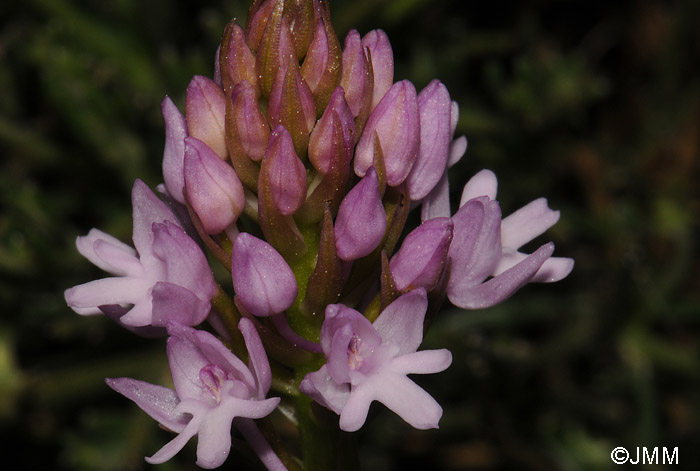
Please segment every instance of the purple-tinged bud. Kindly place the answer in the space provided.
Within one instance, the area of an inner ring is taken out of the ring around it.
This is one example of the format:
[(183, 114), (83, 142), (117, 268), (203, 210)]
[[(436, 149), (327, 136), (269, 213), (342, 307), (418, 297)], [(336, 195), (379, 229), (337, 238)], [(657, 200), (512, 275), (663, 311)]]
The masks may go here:
[(261, 161), (267, 147), (270, 131), (266, 118), (260, 109), (256, 95), (256, 88), (245, 79), (235, 87), (227, 104), (226, 119), (226, 140), (231, 161), (239, 177), (244, 185), (251, 190), (256, 190), (259, 170), (257, 166), (253, 161)]
[(345, 91), (346, 99), (354, 117), (357, 117), (356, 123), (358, 130), (358, 137), (373, 107), (372, 103), (374, 80), (372, 66), (363, 46), (359, 33), (355, 30), (351, 30), (346, 37), (342, 57), (342, 69), (341, 84)]
[(334, 142), (336, 120), (340, 120), (338, 124), (343, 132), (343, 144), (347, 150), (342, 154), (351, 156), (355, 138), (355, 126), (352, 114), (345, 99), (343, 88), (338, 86), (332, 95), (329, 103), (322, 116), (316, 124), (310, 136), (308, 151), (309, 159), (316, 170), (325, 175), (329, 169), (334, 156), (338, 151), (338, 143)]
[(174, 104), (170, 98), (166, 96), (161, 105), (163, 117), (165, 122), (165, 135), (166, 139), (162, 167), (163, 175), (166, 188), (171, 197), (181, 203), (185, 202), (183, 194), (184, 184), (183, 167), (185, 148), (184, 140), (187, 135), (187, 129), (186, 120)]
[(364, 36), (362, 40), (362, 47), (369, 49), (373, 72), (374, 82), (373, 91), (372, 108), (376, 107), (385, 94), (393, 84), (394, 66), (393, 52), (387, 34), (382, 30), (379, 29), (371, 31)]
[(328, 104), (331, 94), (338, 84), (340, 79), (342, 63), (340, 47), (337, 37), (330, 26), (326, 26), (323, 20), (319, 20), (316, 27), (314, 37), (301, 69), (301, 73), (314, 96), (316, 109), (320, 113)]
[(379, 141), (385, 164), (387, 184), (391, 186), (398, 186), (406, 179), (417, 157), (420, 143), (420, 124), (416, 92), (412, 83), (404, 80), (393, 85), (373, 111), (369, 118), (356, 147), (354, 166), (355, 173), (359, 176), (363, 176), (367, 168), (373, 165), (375, 149), (375, 134)]
[(306, 169), (294, 150), (292, 139), (286, 129), (279, 124), (271, 134), (268, 148), (263, 159), (259, 179), (259, 188), (263, 186), (271, 192), (272, 199), (279, 212), (283, 215), (290, 215), (295, 213), (305, 201), (306, 195)]
[(407, 180), (411, 200), (416, 201), (420, 200), (427, 196), (440, 179), (445, 171), (450, 150), (451, 136), (451, 115), (452, 108), (449, 94), (445, 86), (437, 80), (433, 80), (430, 84), (423, 89), (418, 96), (418, 105), (420, 116), (420, 144), (418, 156)]
[(189, 135), (199, 139), (212, 149), (220, 158), (225, 159), (228, 154), (225, 139), (225, 121), (226, 99), (224, 92), (213, 80), (203, 76), (195, 76), (187, 87), (186, 100), (186, 119)]
[(229, 164), (222, 160), (203, 142), (192, 137), (186, 138), (184, 170), (185, 186), (189, 203), (197, 214), (207, 234), (218, 234), (235, 222), (242, 212), (245, 205), (245, 197), (242, 185), (234, 170)]
[(269, 96), (271, 90), (279, 70), (285, 66), (291, 56), (294, 60), (290, 61), (298, 64), (290, 31), (288, 21), (283, 17), (284, 5), (284, 1), (278, 0), (268, 19), (257, 51), (256, 60), (256, 71), (260, 80), (260, 84), (263, 95)]
[(228, 92), (232, 91), (237, 84), (244, 80), (248, 81), (257, 88), (258, 78), (257, 78), (255, 57), (246, 43), (245, 34), (242, 28), (232, 20), (225, 30), (222, 43), (219, 54), (219, 59), (218, 63), (221, 75), (221, 84), (224, 91)]
[(276, 7), (279, 3), (285, 3), (278, 0), (255, 0), (251, 6), (247, 17), (246, 30), (247, 40), (248, 44), (253, 51), (257, 51), (269, 18)]
[(313, 38), (315, 21), (314, 6), (311, 0), (306, 0), (301, 1), (297, 0), (293, 1), (286, 0), (284, 7), (284, 16), (288, 22), (296, 54), (299, 59), (303, 58), (309, 48)]
[(293, 304), (298, 292), (294, 275), (282, 256), (268, 243), (247, 233), (241, 233), (234, 241), (232, 252), (232, 280), (237, 299), (251, 314), (258, 316), (269, 316), (283, 312)]
[(448, 218), (437, 218), (426, 221), (407, 235), (400, 249), (392, 258), (390, 262), (391, 273), (397, 290), (402, 292), (420, 287), (424, 287), (428, 291), (432, 290), (442, 275), (453, 235), (453, 222)]
[(361, 181), (350, 190), (341, 203), (336, 220), (335, 230), (336, 246), (339, 257), (346, 261), (355, 260), (370, 254), (379, 245), (385, 234), (387, 222), (386, 215), (381, 199), (377, 174), (373, 167), (370, 167)]
[(308, 147), (309, 135), (314, 126), (316, 119), (316, 112), (313, 95), (310, 89), (301, 76), (296, 60), (291, 58), (279, 69), (270, 93), (267, 111), (269, 123), (272, 128), (280, 124), (288, 130), (294, 143), (294, 148), (299, 156), (306, 156)]

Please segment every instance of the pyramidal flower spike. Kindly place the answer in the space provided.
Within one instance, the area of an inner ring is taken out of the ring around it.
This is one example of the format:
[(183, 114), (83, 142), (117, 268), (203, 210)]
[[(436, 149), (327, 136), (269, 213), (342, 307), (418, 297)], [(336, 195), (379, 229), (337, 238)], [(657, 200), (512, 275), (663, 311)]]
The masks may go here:
[(221, 87), (211, 79), (201, 76), (195, 76), (187, 87), (186, 100), (186, 120), (189, 135), (198, 139), (203, 142), (209, 147), (222, 159), (226, 159), (228, 154), (225, 137), (225, 120), (226, 98)]
[[(93, 229), (87, 236), (78, 238), (76, 244), (80, 253), (101, 268), (116, 276), (94, 281), (68, 289), (65, 293), (66, 303), (81, 315), (101, 314), (104, 306), (122, 306), (118, 322), (125, 326), (134, 327), (154, 326), (163, 328), (168, 320), (175, 319), (179, 322), (194, 325), (201, 323), (208, 315), (215, 286), (212, 274), (205, 257), (196, 243), (189, 238), (180, 227), (174, 214), (143, 182), (137, 180), (132, 191), (134, 226), (133, 239), (136, 250), (99, 230)], [(176, 296), (179, 302), (173, 302)]]
[(385, 32), (380, 29), (369, 31), (362, 39), (362, 43), (363, 49), (368, 49), (371, 60), (374, 81), (373, 86), (372, 108), (375, 108), (384, 95), (393, 84), (394, 70), (394, 64), (393, 53), (389, 39)]
[(269, 316), (283, 312), (291, 306), (297, 295), (297, 285), (293, 273), (281, 255), (269, 244), (247, 233), (240, 233), (234, 242), (232, 256), (232, 279), (237, 298), (249, 313), (258, 316)]
[[(360, 460), (349, 456), (344, 433), (362, 428), (372, 402), (379, 401), (416, 429), (437, 428), (443, 412), (438, 402), (407, 376), (445, 371), (453, 359), (446, 349), (419, 351), (425, 328), (438, 321), (438, 311), (446, 297), (461, 309), (487, 308), (505, 300), (527, 283), (556, 281), (568, 276), (574, 264), (570, 258), (553, 257), (554, 245), (546, 242), (529, 255), (521, 248), (553, 226), (561, 216), (540, 197), (503, 219), (497, 199), (497, 178), (489, 169), (478, 173), (464, 187), (458, 209), (451, 211), (448, 172), (466, 153), (467, 138), (456, 136), (460, 111), (444, 84), (435, 79), (419, 92), (409, 80), (395, 79), (392, 45), (383, 29), (362, 33), (351, 28), (341, 45), (331, 21), (329, 0), (252, 0), (246, 24), (229, 21), (216, 50), (213, 79), (195, 75), (187, 88), (184, 115), (167, 96), (161, 106), (166, 129), (159, 198), (139, 179), (133, 186), (133, 247), (95, 228), (75, 242), (80, 253), (111, 276), (65, 290), (65, 302), (81, 315), (104, 314), (140, 336), (168, 335), (167, 352), (175, 389), (126, 378), (107, 379), (109, 386), (134, 401), (175, 437), (149, 459), (152, 464), (166, 462), (197, 435), (197, 464), (205, 469), (221, 466), (231, 452), (232, 432), (241, 436), (269, 471), (349, 469)], [(258, 427), (257, 421), (279, 406), (282, 414)], [(285, 433), (278, 437), (275, 430), (286, 417)], [(266, 398), (271, 387), (285, 398)], [(409, 214), (419, 207), (421, 224)], [(338, 427), (326, 419), (338, 413)]]
[(185, 118), (180, 112), (168, 96), (162, 102), (161, 107), (165, 125), (165, 135), (166, 139), (162, 167), (164, 182), (168, 193), (177, 201), (183, 204), (185, 203), (183, 192), (184, 186), (184, 176), (183, 172), (184, 158), (184, 140), (187, 135), (187, 127)]
[(383, 155), (386, 172), (386, 183), (391, 186), (398, 186), (406, 179), (418, 155), (420, 140), (420, 125), (416, 92), (414, 86), (407, 79), (394, 84), (387, 92), (379, 103), (374, 109), (369, 117), (356, 148), (354, 166), (355, 174), (363, 177), (368, 167), (373, 166), (377, 139)]
[(220, 159), (218, 155), (203, 142), (192, 137), (188, 137), (184, 140), (186, 145), (184, 167), (185, 185), (188, 201), (198, 216), (207, 234), (217, 234), (223, 231), (234, 223), (243, 211), (245, 204), (245, 197), (243, 187), (234, 169), (227, 163)]
[(175, 390), (128, 378), (109, 378), (105, 381), (113, 389), (133, 401), (143, 410), (167, 429), (179, 434), (146, 461), (152, 464), (160, 464), (169, 460), (180, 451), (193, 436), (198, 435), (197, 454), (197, 465), (207, 470), (221, 466), (228, 456), (231, 445), (230, 426), (241, 424), (246, 435), (253, 435), (256, 439), (255, 447), (264, 452), (268, 469), (281, 470), (285, 468), (261, 435), (256, 436), (251, 428), (251, 422), (244, 419), (257, 419), (269, 415), (279, 403), (279, 398), (265, 399), (270, 387), (270, 367), (260, 338), (248, 319), (241, 319), (239, 326), (247, 347), (250, 360), (247, 366), (210, 333), (172, 323), (168, 324), (167, 353)]
[(416, 352), (423, 338), (423, 322), (428, 302), (424, 288), (404, 294), (386, 307), (373, 324), (358, 312), (341, 304), (329, 305), (321, 332), (321, 344), (327, 363), (317, 371), (306, 375), (300, 386), (302, 392), (309, 395), (321, 404), (340, 415), (339, 423), (341, 430), (351, 432), (360, 429), (365, 422), (370, 404), (375, 400), (381, 402), (413, 427), (420, 429), (437, 428), (443, 410), (432, 397), (408, 378), (406, 374), (426, 374), (444, 371), (451, 364), (452, 356), (447, 349)]
[(370, 167), (365, 175), (355, 187), (351, 189), (341, 203), (338, 213), (335, 229), (335, 242), (338, 254), (341, 259), (347, 261), (358, 259), (371, 253), (379, 244), (383, 238), (386, 230), (386, 214), (381, 199), (377, 174), (373, 167)]

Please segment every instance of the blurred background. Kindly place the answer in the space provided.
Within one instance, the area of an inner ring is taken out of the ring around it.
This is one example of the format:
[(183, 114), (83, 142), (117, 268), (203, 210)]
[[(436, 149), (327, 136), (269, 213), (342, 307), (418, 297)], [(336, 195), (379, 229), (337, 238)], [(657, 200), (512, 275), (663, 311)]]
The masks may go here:
[[(362, 33), (381, 26), (390, 35), (396, 59), (396, 79), (410, 78), (420, 90), (435, 76), (446, 84), (461, 111), (457, 135), (467, 135), (470, 149), (450, 177), (455, 199), (467, 178), (485, 167), (499, 176), (499, 198), (505, 215), (543, 195), (562, 216), (558, 224), (536, 242), (555, 241), (558, 255), (576, 258), (574, 273), (555, 285), (529, 285), (504, 304), (488, 310), (465, 312), (447, 306), (428, 334), (424, 348), (450, 347), (455, 361), (446, 373), (416, 378), (446, 409), (438, 431), (416, 432), (392, 414), (381, 410), (358, 436), (365, 470), (617, 470), (609, 455), (616, 446), (679, 448), (679, 465), (624, 466), (628, 469), (699, 469), (700, 456), (700, 269), (698, 248), (700, 113), (700, 1), (585, 1), (332, 0), (331, 7), (340, 42), (352, 26)], [(168, 381), (163, 342), (137, 338), (103, 318), (82, 318), (66, 307), (62, 290), (104, 275), (76, 252), (73, 240), (95, 226), (128, 242), (131, 231), (130, 189), (135, 177), (157, 185), (164, 139), (160, 103), (166, 93), (183, 109), (185, 88), (193, 74), (212, 75), (214, 53), (226, 22), (234, 16), (245, 22), (248, 5), (246, 1), (14, 0), (0, 3), (0, 405), (0, 441), (4, 462), (34, 470), (154, 470), (142, 460), (170, 439), (146, 414), (104, 385), (103, 377), (128, 376), (155, 382)], [(196, 469), (193, 443), (160, 470)], [(230, 458), (227, 469), (245, 469), (247, 465)]]

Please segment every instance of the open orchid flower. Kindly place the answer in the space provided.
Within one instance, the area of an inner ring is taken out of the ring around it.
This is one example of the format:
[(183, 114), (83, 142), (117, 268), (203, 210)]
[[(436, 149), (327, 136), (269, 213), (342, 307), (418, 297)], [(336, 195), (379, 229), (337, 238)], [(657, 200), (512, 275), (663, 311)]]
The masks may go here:
[[(546, 198), (539, 198), (506, 217), (501, 221), (501, 238), (502, 252), (501, 257), (492, 274), (496, 276), (502, 273), (526, 259), (527, 255), (517, 251), (520, 247), (542, 234), (551, 227), (559, 220), (560, 212), (549, 209)], [(483, 170), (471, 178), (464, 187), (460, 203), (460, 207), (464, 206), (468, 201), (481, 196), (486, 196), (492, 200), (496, 200), (497, 188), (497, 180), (495, 174), (489, 170)], [(533, 276), (530, 282), (555, 282), (564, 278), (573, 270), (574, 260), (570, 258), (560, 257), (549, 257)]]
[(407, 374), (426, 374), (444, 371), (452, 362), (451, 353), (445, 349), (416, 352), (423, 338), (423, 322), (427, 306), (427, 297), (424, 289), (420, 288), (403, 295), (386, 307), (373, 324), (358, 312), (341, 304), (329, 305), (321, 331), (321, 346), (328, 362), (317, 371), (306, 375), (300, 386), (301, 391), (340, 415), (340, 429), (350, 432), (358, 430), (365, 422), (370, 404), (375, 400), (382, 403), (417, 429), (437, 428), (443, 410), (430, 395), (408, 378)]
[(239, 324), (250, 358), (248, 367), (210, 333), (173, 323), (168, 324), (167, 352), (175, 390), (129, 378), (106, 379), (107, 384), (116, 391), (132, 400), (142, 409), (166, 428), (178, 434), (175, 438), (146, 460), (152, 464), (164, 463), (178, 453), (193, 436), (198, 435), (197, 456), (197, 466), (209, 469), (221, 466), (228, 456), (231, 445), (231, 423), (238, 426), (270, 470), (285, 470), (285, 467), (250, 420), (265, 417), (279, 404), (280, 398), (265, 399), (270, 387), (271, 375), (266, 353), (251, 321), (243, 318)]
[(97, 266), (116, 276), (89, 282), (66, 290), (65, 297), (67, 304), (80, 314), (87, 315), (106, 313), (116, 317), (118, 322), (127, 327), (138, 328), (147, 326), (164, 327), (168, 321), (175, 321), (187, 325), (197, 325), (206, 318), (210, 310), (210, 301), (216, 289), (212, 273), (201, 249), (181, 228), (173, 212), (142, 181), (136, 180), (132, 191), (133, 213), (133, 239), (136, 249), (97, 229), (91, 230), (87, 236), (77, 238), (76, 244), (80, 253)]

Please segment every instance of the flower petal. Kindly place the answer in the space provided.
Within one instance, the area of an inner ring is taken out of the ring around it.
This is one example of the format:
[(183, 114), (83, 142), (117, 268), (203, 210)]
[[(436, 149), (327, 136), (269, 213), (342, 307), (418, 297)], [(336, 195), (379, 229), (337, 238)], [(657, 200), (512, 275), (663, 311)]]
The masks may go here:
[(504, 247), (516, 249), (540, 235), (559, 221), (560, 213), (549, 208), (546, 198), (539, 198), (526, 205), (502, 220), (502, 243)]
[(92, 263), (103, 270), (115, 275), (125, 275), (126, 273), (118, 271), (110, 263), (106, 261), (95, 252), (95, 242), (102, 241), (111, 245), (116, 249), (124, 253), (125, 257), (129, 255), (136, 258), (136, 250), (112, 236), (97, 229), (91, 229), (87, 235), (76, 238), (76, 246), (80, 254), (86, 258)]
[(271, 372), (269, 362), (263, 345), (259, 335), (252, 322), (249, 319), (243, 318), (239, 322), (238, 327), (243, 336), (249, 356), (249, 368), (255, 377), (257, 386), (258, 399), (263, 399), (269, 390), (271, 383)]
[(92, 281), (66, 290), (65, 295), (66, 302), (70, 307), (83, 308), (94, 308), (102, 305), (119, 304), (135, 304), (148, 296), (148, 292), (150, 288), (145, 280), (131, 277), (112, 277)]
[(450, 300), (454, 305), (466, 309), (476, 309), (489, 307), (498, 303), (509, 297), (521, 287), (527, 283), (551, 255), (554, 249), (554, 244), (550, 242), (544, 245), (524, 260), (501, 274), (484, 283), (469, 288), (457, 289), (453, 286), (448, 288), (447, 292)]
[(129, 378), (106, 378), (105, 381), (109, 387), (136, 403), (142, 410), (165, 427), (175, 432), (182, 432), (190, 419), (189, 415), (177, 412), (175, 409), (180, 401), (175, 391), (172, 389)]
[[(170, 208), (154, 194), (152, 190), (142, 181), (138, 179), (134, 182), (132, 190), (133, 222), (133, 239), (135, 247), (139, 254), (141, 261), (143, 262), (144, 257), (151, 254), (153, 240), (152, 223), (161, 223), (167, 220), (175, 224), (179, 225), (177, 218)], [(172, 191), (168, 190), (173, 197), (176, 197)]]
[(486, 196), (491, 200), (495, 200), (497, 192), (497, 178), (493, 172), (485, 169), (479, 172), (470, 179), (464, 187), (460, 202), (460, 208), (470, 200), (482, 196)]
[(390, 367), (394, 373), (406, 375), (409, 374), (431, 374), (441, 372), (447, 369), (450, 365), (452, 361), (452, 355), (450, 351), (446, 349), (428, 350), (404, 354), (392, 359)]
[(399, 355), (415, 352), (422, 342), (423, 334), (423, 323), (428, 303), (425, 288), (419, 288), (403, 295), (387, 306), (373, 323), (374, 327), (381, 336), (383, 345), (389, 344), (399, 347)]
[(332, 380), (328, 371), (327, 365), (323, 365), (318, 371), (307, 374), (302, 381), (300, 385), (300, 391), (310, 397), (323, 406), (340, 415), (350, 395), (350, 387), (348, 383), (339, 384)]
[(372, 384), (374, 391), (374, 399), (382, 403), (414, 428), (423, 430), (433, 428), (438, 428), (438, 423), (442, 415), (442, 408), (433, 397), (404, 375), (390, 374), (384, 374), (382, 378), (381, 384)]

